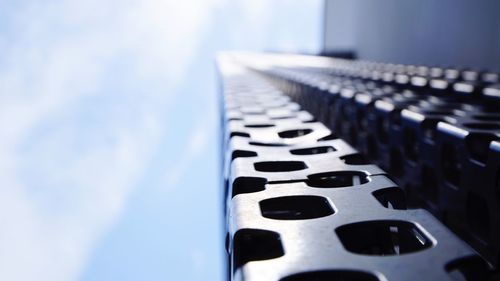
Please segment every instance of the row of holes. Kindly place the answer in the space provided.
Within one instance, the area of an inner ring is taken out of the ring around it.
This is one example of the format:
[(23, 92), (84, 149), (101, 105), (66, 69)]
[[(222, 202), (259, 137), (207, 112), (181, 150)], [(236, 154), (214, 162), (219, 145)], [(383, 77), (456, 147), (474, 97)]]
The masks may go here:
[[(487, 202), (480, 196), (472, 192), (468, 192), (466, 199), (465, 210), (467, 223), (472, 230), (473, 228), (482, 240), (489, 241), (490, 237), (490, 214)], [(423, 164), (420, 177), (421, 179), (420, 190), (423, 196), (432, 203), (437, 204), (439, 199), (439, 190), (436, 176), (434, 170), (430, 167)], [(499, 182), (497, 182), (497, 190), (500, 190)]]
[[(376, 221), (368, 221), (349, 224), (338, 227), (335, 232), (345, 249), (353, 254), (376, 256), (392, 256), (412, 253), (428, 249), (434, 245), (431, 239), (421, 229), (411, 222), (395, 220), (380, 220)], [(284, 256), (285, 252), (281, 242), (280, 234), (272, 231), (257, 229), (240, 229), (235, 233), (233, 241), (233, 252), (232, 259), (234, 272), (248, 262), (274, 259)], [(368, 272), (352, 270), (328, 270), (305, 272), (291, 275), (280, 280), (281, 281), (360, 281), (376, 281), (380, 280), (376, 275)], [(485, 280), (488, 273), (488, 268), (478, 257), (469, 257), (449, 262), (444, 269), (456, 280), (470, 281)]]
[[(250, 141), (249, 144), (255, 146), (273, 147), (277, 147), (288, 146), (287, 144), (281, 143), (265, 143), (253, 141)], [(337, 139), (337, 136), (334, 134), (330, 134), (317, 140), (318, 141), (325, 141)], [(232, 132), (231, 135), (231, 137), (236, 136), (238, 136), (250, 138), (250, 135), (247, 133), (236, 132)]]
[(303, 196), (288, 196), (266, 199), (259, 202), (260, 209), (263, 217), (280, 220), (300, 220), (320, 218), (334, 214), (334, 210), (326, 198), (321, 196), (301, 195)]
[[(291, 130), (288, 130), (280, 132), (278, 132), (278, 136), (281, 138), (288, 139), (301, 137), (309, 134), (313, 132), (313, 130), (311, 129), (295, 129)], [(236, 136), (245, 137), (249, 138), (251, 136), (247, 133), (243, 132), (231, 132), (230, 137)], [(267, 125), (252, 125), (252, 128), (260, 128), (267, 127)]]
[[(459, 186), (461, 170), (461, 163), (458, 157), (458, 151), (454, 145), (448, 144), (443, 144), (442, 163), (445, 179), (455, 186)], [(472, 158), (481, 163), (485, 163), (487, 158), (489, 143), (495, 138), (490, 135), (471, 135), (466, 138), (466, 144), (471, 154)], [(283, 163), (256, 163), (256, 170), (268, 172), (276, 172), (295, 171), (308, 168), (303, 162), (294, 162), (291, 161)], [(406, 128), (404, 132), (404, 147), (405, 155), (411, 160), (416, 161), (418, 156), (418, 147), (415, 134), (413, 130)], [(404, 163), (403, 156), (397, 148), (390, 151), (390, 168), (394, 175), (401, 177), (404, 173)], [(289, 151), (296, 155), (307, 155), (323, 153), (334, 151), (333, 147), (318, 147), (293, 150)], [(285, 138), (293, 138), (303, 136), (313, 132), (309, 129), (301, 130), (290, 130), (279, 133), (280, 137)], [(238, 151), (233, 158), (238, 157), (247, 157), (256, 156), (255, 152)], [(496, 194), (500, 198), (500, 185)], [(435, 129), (435, 123), (428, 125)], [(255, 145), (265, 145), (261, 143), (252, 143)], [(276, 146), (276, 144), (266, 144), (270, 146)], [(479, 126), (471, 126), (476, 128)]]
[[(263, 115), (265, 116), (272, 120), (284, 120), (288, 119), (297, 118), (297, 116), (296, 115), (292, 115), (289, 114), (285, 115), (279, 115), (273, 116)], [(244, 118), (240, 117), (232, 117), (227, 120), (229, 121), (244, 121)], [(255, 126), (259, 127), (258, 126), (261, 124), (246, 124), (245, 127), (247, 127), (251, 128)], [(267, 124), (269, 125), (271, 125), (267, 127), (275, 126), (272, 124)], [(251, 115), (255, 115), (253, 114), (248, 114)]]
[[(473, 193), (469, 193), (466, 198), (466, 221), (470, 228), (475, 230), (476, 235), (481, 239), (485, 241), (490, 241), (490, 216), (487, 202), (480, 196)], [(443, 159), (442, 164), (443, 174), (446, 181), (454, 186), (458, 187), (460, 183), (461, 165), (460, 159), (458, 159), (458, 149), (452, 144), (445, 143), (443, 146), (442, 157)], [(486, 163), (490, 142), (495, 138), (491, 135), (478, 135), (474, 134), (466, 137), (466, 144), (471, 155), (471, 158), (478, 162), (482, 163)], [(433, 170), (429, 167), (423, 165), (421, 177), (422, 181), (421, 188), (423, 194), (432, 202), (437, 203), (439, 193), (437, 179)], [(418, 146), (416, 142), (416, 137), (413, 130), (407, 128), (404, 132), (404, 147), (405, 155), (411, 160), (416, 162), (418, 158)], [(400, 177), (404, 176), (404, 157), (398, 148), (394, 148), (389, 151), (389, 167), (391, 171), (395, 176)], [(500, 169), (497, 173), (495, 185), (495, 194), (500, 201)], [(428, 122), (423, 125), (427, 125), (428, 131), (434, 131), (437, 122), (431, 123)], [(433, 134), (426, 133), (427, 139), (433, 139)]]
[[(459, 150), (456, 145), (449, 143), (442, 144), (442, 156), (441, 167), (445, 181), (456, 188), (460, 188), (460, 178), (462, 171), (462, 162), (459, 156)], [(471, 135), (466, 137), (465, 142), (472, 159), (484, 165), (486, 163), (489, 150), (489, 143), (496, 138), (491, 135)], [(437, 202), (438, 188), (437, 179), (432, 169), (424, 165), (422, 168), (422, 190), (427, 197), (433, 202)], [(404, 147), (405, 155), (411, 160), (415, 162), (418, 160), (418, 146), (414, 131), (408, 128), (404, 132)], [(402, 177), (404, 173), (404, 159), (399, 149), (395, 148), (390, 150), (389, 159), (389, 166), (391, 171), (395, 176)], [(500, 202), (500, 168), (496, 176), (495, 187), (495, 195)], [(487, 211), (479, 212), (486, 215), (484, 217), (489, 217)], [(488, 228), (486, 225), (480, 229)]]
[[(483, 164), (486, 163), (490, 142), (497, 138), (493, 135), (488, 133), (483, 133), (479, 134), (472, 134), (466, 138), (466, 146), (470, 154), (472, 159)], [(417, 139), (415, 133), (412, 129), (405, 128), (403, 132), (405, 153), (412, 161), (417, 161), (418, 155), (418, 148)], [(376, 126), (377, 130), (377, 135), (381, 143), (384, 144), (388, 142), (388, 133), (390, 125), (389, 119), (388, 119), (381, 116), (377, 118)], [(434, 141), (435, 137), (435, 130), (438, 122), (444, 120), (439, 120), (425, 120), (422, 125), (422, 129), (425, 137), (431, 141)], [(491, 130), (496, 131), (500, 130), (500, 124), (490, 123), (467, 123), (462, 125), (470, 129), (487, 130)]]
[[(322, 210), (318, 212), (327, 215), (333, 214), (333, 210), (325, 198), (314, 196), (305, 196), (298, 198), (294, 197), (282, 197), (270, 199), (261, 205), (264, 217), (280, 219), (304, 219), (317, 218), (313, 216), (301, 215), (312, 213), (315, 211), (310, 209), (317, 208)], [(304, 182), (309, 186), (317, 188), (341, 188), (350, 187), (368, 182), (368, 178), (363, 172), (354, 172), (346, 171), (344, 172), (333, 172), (314, 175)], [(390, 187), (374, 191), (373, 195), (381, 205), (387, 208), (398, 209), (406, 209), (405, 196), (402, 190), (397, 187)], [(267, 183), (267, 179), (254, 177), (238, 177), (233, 184), (233, 190), (232, 197), (242, 194), (264, 191)], [(272, 217), (271, 213), (280, 213), (287, 216), (287, 218)], [(297, 214), (298, 218), (294, 218), (291, 214)], [(301, 199), (307, 200), (301, 203)], [(326, 211), (331, 209), (332, 213)], [(317, 204), (308, 204), (312, 202)]]
[[(369, 182), (370, 178), (366, 173), (358, 171), (337, 171), (333, 172), (328, 172), (309, 175), (304, 182), (309, 186), (319, 188), (339, 188), (360, 185)], [(232, 197), (244, 193), (249, 193), (261, 191), (265, 190), (265, 186), (268, 182), (265, 178), (255, 177), (237, 177), (233, 183), (233, 192)]]
[[(471, 134), (465, 138), (465, 145), (471, 157), (471, 159), (484, 165), (485, 165), (487, 161), (490, 142), (498, 138), (490, 134)], [(405, 128), (403, 132), (404, 144), (404, 150), (407, 157), (414, 162), (418, 162), (419, 150), (419, 146), (415, 131), (409, 128)], [(453, 158), (456, 152), (456, 148), (451, 144), (444, 143), (442, 155), (444, 161), (453, 162), (457, 162), (458, 159)], [(437, 121), (433, 122), (424, 122), (423, 125), (424, 135), (429, 138), (428, 134), (426, 133), (426, 126), (431, 126), (435, 129)], [(434, 139), (434, 136), (430, 137)]]
[[(303, 219), (320, 217), (333, 214), (333, 210), (325, 198), (317, 196), (291, 196), (287, 197), (275, 198), (265, 200), (260, 203), (263, 216), (276, 219)], [(354, 243), (354, 248), (349, 249), (349, 245), (343, 244), (350, 251), (362, 254), (377, 255), (387, 255), (402, 254), (419, 250), (420, 244), (411, 242), (420, 241), (423, 246), (425, 238), (422, 233), (418, 233), (414, 236), (405, 229), (400, 229), (396, 226), (387, 227), (391, 235), (390, 239), (383, 243), (385, 247), (376, 246), (372, 248), (367, 241), (368, 246), (364, 247), (359, 245), (359, 243)], [(308, 167), (302, 161), (278, 161), (283, 162), (275, 166), (276, 162), (258, 162), (255, 166), (256, 170), (270, 172), (292, 171), (304, 169)], [(323, 272), (319, 274), (315, 273), (298, 276), (298, 275), (288, 277), (282, 280), (307, 280), (311, 278), (317, 279), (322, 276), (326, 278), (334, 278), (331, 272), (327, 274)], [(336, 272), (337, 276), (343, 279), (352, 280), (357, 280), (361, 278), (368, 280), (379, 280), (377, 279), (366, 279), (370, 274), (366, 274), (364, 277), (359, 274), (355, 275), (351, 272), (346, 272), (342, 273)], [(345, 235), (341, 232), (346, 232), (347, 237), (353, 237), (349, 229), (340, 228), (336, 231), (339, 236)], [(292, 205), (299, 208), (292, 209), (285, 207)], [(361, 233), (366, 232), (373, 232), (369, 229), (363, 230), (362, 228)], [(401, 238), (407, 242), (400, 245), (399, 242)], [(259, 241), (259, 245), (266, 244), (266, 241)], [(302, 135), (291, 135), (290, 138), (301, 136)], [(326, 179), (321, 179), (320, 182), (324, 183)], [(410, 239), (417, 236), (415, 241)], [(288, 137), (284, 136), (280, 135), (283, 139)], [(344, 182), (339, 186), (345, 186)], [(338, 182), (338, 179), (333, 181)], [(350, 277), (357, 278), (352, 279)]]
[[(298, 130), (290, 130), (293, 132), (283, 132), (285, 136), (284, 136), (279, 135), (283, 138), (293, 138), (305, 135), (313, 131), (309, 129), (300, 129)], [(262, 124), (256, 123), (258, 124), (245, 124), (244, 127), (249, 128), (269, 128), (277, 126), (275, 124), (265, 123), (260, 123)], [(306, 121), (302, 121), (300, 122), (306, 124), (309, 123), (313, 123), (317, 122), (317, 121), (313, 119), (311, 120)], [(291, 117), (284, 118), (282, 117), (278, 119), (287, 119)], [(287, 137), (286, 134), (291, 135), (291, 137)]]
[[(336, 212), (326, 197), (314, 195), (297, 195), (293, 196), (285, 196), (265, 199), (259, 202), (259, 206), (263, 217), (271, 219), (282, 220), (301, 220), (314, 219), (332, 215)], [(378, 191), (373, 192), (374, 197), (386, 208), (401, 209), (405, 209), (405, 200), (404, 195), (401, 189), (394, 187), (377, 190)]]
[[(294, 149), (290, 149), (290, 153), (294, 155), (311, 155), (322, 154), (336, 151), (336, 149), (331, 146), (315, 146), (317, 147), (313, 147)], [(238, 149), (238, 150), (233, 151), (232, 155), (231, 156), (231, 160), (233, 160), (237, 158), (252, 157), (256, 157), (258, 153), (254, 151)], [(354, 156), (354, 155), (349, 158), (358, 157), (359, 159), (359, 156)]]
[[(469, 192), (466, 198), (466, 209), (465, 213), (467, 214), (466, 221), (470, 228), (477, 234), (479, 238), (485, 241), (490, 241), (491, 238), (490, 233), (490, 216), (488, 204), (482, 197), (471, 192)], [(458, 159), (458, 151), (452, 144), (443, 144), (443, 158), (442, 165), (444, 180), (449, 184), (457, 188), (460, 186), (460, 177), (462, 169), (462, 165), (460, 159)], [(422, 165), (421, 175), (420, 177), (422, 181), (420, 186), (422, 194), (428, 200), (436, 204), (439, 202), (439, 190), (437, 178), (433, 169), (426, 165)], [(395, 176), (402, 177), (404, 172), (404, 161), (401, 154), (398, 149), (390, 149), (390, 170)], [(496, 180), (494, 188), (495, 195), (500, 202), (500, 168), (496, 176)]]
[[(431, 238), (426, 235), (421, 229), (411, 222), (396, 220), (379, 220), (375, 221), (365, 221), (343, 225), (335, 229), (335, 233), (346, 250), (355, 254), (377, 256), (387, 256), (400, 255), (417, 252), (431, 247), (434, 245)], [(284, 255), (284, 253), (279, 234), (273, 231), (254, 229), (241, 229), (235, 233), (233, 246), (237, 268), (250, 260), (263, 260), (280, 257)]]
[[(396, 151), (391, 152), (391, 165), (392, 169), (397, 169), (398, 166), (404, 166), (402, 165), (397, 165), (397, 164), (402, 162), (403, 160), (403, 158), (399, 150), (394, 150)], [(480, 129), (488, 129), (484, 127), (483, 127)], [(431, 177), (430, 181), (434, 180)], [(418, 153), (419, 152), (414, 153), (417, 155)], [(298, 280), (303, 280), (301, 279), (296, 279)], [(430, 136), (432, 137), (432, 133)], [(294, 280), (296, 280), (295, 279), (291, 279)], [(315, 274), (314, 276), (316, 276)], [(476, 280), (475, 278), (474, 280)]]
[[(466, 205), (467, 222), (470, 228), (474, 229), (479, 238), (489, 242), (490, 238), (490, 217), (487, 202), (480, 196), (470, 192), (467, 196)], [(450, 143), (444, 143), (442, 147), (442, 163), (441, 168), (443, 171), (444, 180), (456, 188), (460, 188), (460, 176), (462, 172), (462, 164), (457, 146)], [(480, 135), (474, 134), (466, 137), (465, 142), (472, 159), (484, 165), (486, 163), (489, 150), (489, 143), (496, 138), (491, 135)], [(422, 178), (421, 190), (424, 196), (432, 202), (437, 204), (439, 194), (438, 183), (433, 169), (423, 164), (421, 172), (421, 180)], [(418, 161), (418, 156), (419, 152), (418, 148), (417, 139), (412, 129), (407, 128), (403, 131), (404, 141), (404, 150), (407, 157), (414, 162)], [(402, 155), (398, 149), (391, 149), (389, 157), (390, 163), (390, 170), (395, 176), (402, 177), (404, 172), (404, 160)], [(495, 191), (495, 195), (500, 202), (500, 168), (496, 174)]]
[[(291, 149), (290, 152), (293, 155), (298, 155), (302, 156), (307, 155), (312, 155), (323, 154), (338, 151), (332, 146), (316, 146), (314, 147), (305, 148), (297, 149)], [(368, 164), (365, 158), (360, 154), (356, 153), (341, 157), (341, 161), (342, 160), (347, 164), (359, 165), (363, 165)], [(245, 150), (235, 150), (232, 154), (232, 160), (237, 158), (254, 157), (259, 156), (255, 151)], [(275, 146), (275, 144), (267, 144), (270, 146)], [(252, 142), (249, 143), (252, 144)]]
[[(368, 177), (365, 172), (353, 171), (338, 171), (334, 172), (329, 172), (316, 174), (308, 176), (308, 185), (315, 187), (340, 187), (363, 184), (368, 182)], [(265, 172), (289, 172), (307, 169), (309, 167), (302, 161), (263, 161), (254, 163), (254, 167), (256, 171)], [(355, 161), (359, 159), (354, 159)]]

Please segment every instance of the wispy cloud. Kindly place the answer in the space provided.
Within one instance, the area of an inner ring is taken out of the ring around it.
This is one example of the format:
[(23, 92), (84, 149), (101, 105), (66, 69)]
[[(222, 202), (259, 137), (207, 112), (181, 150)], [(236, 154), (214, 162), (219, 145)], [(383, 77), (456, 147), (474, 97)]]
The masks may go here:
[[(150, 1), (92, 1), (58, 1), (47, 3), (32, 1), (15, 7), (11, 12), (7, 31), (2, 35), (10, 40), (2, 40), (3, 56), (0, 73), (0, 216), (0, 280), (76, 280), (95, 241), (112, 223), (120, 213), (130, 190), (141, 175), (164, 130), (162, 121), (173, 94), (196, 53), (201, 36), (217, 1), (191, 2)], [(200, 144), (192, 143), (195, 151)]]
[[(0, 125), (0, 280), (20, 281), (37, 280), (61, 281), (78, 279), (95, 244), (118, 219), (132, 190), (144, 175), (147, 165), (166, 135), (165, 120), (179, 86), (200, 48), (212, 22), (219, 21), (217, 11), (232, 2), (227, 0), (181, 1), (153, 0), (132, 1), (102, 0), (73, 1), (69, 0), (36, 1), (27, 0), (11, 4), (0, 2)], [(254, 48), (268, 39), (262, 31), (273, 16), (270, 1), (245, 0), (232, 5), (242, 8), (232, 21), (235, 25), (225, 29), (231, 42), (250, 42), (248, 46)], [(183, 151), (173, 167), (169, 167), (164, 179), (166, 184), (172, 186), (185, 176), (190, 166), (204, 151), (212, 134), (211, 116), (199, 116), (184, 147), (175, 148)], [(205, 256), (196, 254), (193, 258), (200, 269), (205, 265)], [(248, 32), (252, 32), (252, 40), (248, 39)]]

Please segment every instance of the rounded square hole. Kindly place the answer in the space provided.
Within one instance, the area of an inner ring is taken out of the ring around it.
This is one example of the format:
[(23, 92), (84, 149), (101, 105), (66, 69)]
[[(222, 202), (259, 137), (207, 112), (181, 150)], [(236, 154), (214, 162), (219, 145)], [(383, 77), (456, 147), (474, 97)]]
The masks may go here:
[(230, 137), (231, 138), (236, 136), (241, 137), (243, 137), (250, 138), (250, 134), (242, 132), (240, 132), (234, 131), (236, 132), (231, 132)]
[(365, 165), (370, 164), (370, 163), (363, 154), (357, 153), (353, 153), (355, 154), (351, 154), (344, 156), (340, 157), (340, 159), (344, 161), (345, 164), (352, 165)]
[(489, 274), (489, 269), (487, 264), (478, 256), (469, 257), (458, 259), (448, 263), (445, 268), (452, 280), (461, 281), (493, 280), (488, 278)]
[(473, 160), (482, 164), (485, 165), (488, 157), (489, 147), (491, 141), (496, 140), (495, 136), (486, 134), (471, 134), (466, 137), (466, 145), (472, 159)]
[(442, 161), (441, 165), (443, 170), (443, 174), (447, 182), (450, 183), (456, 187), (458, 187), (460, 182), (460, 177), (461, 173), (462, 165), (459, 158), (459, 154), (458, 150), (454, 144), (444, 143), (442, 147)]
[(382, 143), (387, 143), (389, 136), (388, 138), (389, 130), (389, 121), (386, 119), (380, 116), (376, 119), (376, 125), (377, 135), (379, 139)]
[(421, 188), (423, 195), (425, 195), (426, 199), (430, 199), (431, 201), (436, 203), (438, 200), (439, 193), (439, 189), (437, 179), (434, 170), (430, 167), (426, 165), (422, 165), (421, 184)]
[(259, 203), (262, 215), (267, 218), (282, 220), (299, 220), (319, 218), (334, 214), (334, 211), (325, 197), (317, 196), (286, 196), (280, 197), (266, 199)]
[(257, 155), (257, 153), (253, 151), (241, 150), (237, 150), (233, 151), (231, 158), (233, 160), (237, 158), (252, 157), (256, 157)]
[(271, 147), (280, 147), (287, 146), (287, 144), (281, 143), (267, 143), (251, 141), (250, 140), (249, 144), (254, 146)]
[(392, 111), (389, 116), (390, 120), (390, 124), (391, 124), (395, 127), (399, 128), (401, 125), (401, 111), (399, 110), (394, 110), (396, 111)]
[(290, 119), (296, 117), (293, 115), (280, 115), (276, 116), (271, 116), (270, 118), (274, 120), (279, 120)]
[(319, 188), (336, 188), (347, 187), (364, 184), (368, 182), (369, 178), (367, 174), (363, 172), (359, 171), (336, 171), (334, 172), (330, 172), (314, 174), (308, 176), (306, 183), (309, 186)]
[(383, 206), (390, 209), (395, 209), (402, 210), (406, 209), (406, 197), (404, 192), (401, 188), (397, 187), (388, 187), (390, 188), (385, 188), (377, 190), (372, 193), (379, 203)]
[(274, 125), (272, 124), (248, 124), (244, 126), (247, 128), (265, 128), (274, 127)]
[(374, 159), (378, 158), (378, 147), (377, 142), (374, 136), (370, 134), (370, 135), (367, 136), (366, 152), (368, 157), (372, 159)]
[(299, 273), (285, 277), (279, 281), (379, 281), (380, 279), (373, 274), (367, 272), (350, 270), (327, 270), (323, 271), (315, 271)]
[(299, 149), (294, 149), (290, 151), (291, 154), (298, 155), (309, 155), (322, 154), (337, 151), (331, 146), (318, 146), (316, 147), (307, 148)]
[(436, 129), (438, 122), (442, 121), (443, 120), (429, 119), (425, 119), (427, 120), (424, 120), (421, 126), (421, 129), (425, 138), (430, 141), (432, 142), (435, 140), (436, 134)]
[(500, 167), (497, 171), (495, 181), (495, 186), (494, 186), (496, 197), (499, 203), (500, 201)]
[(490, 227), (490, 216), (487, 202), (481, 197), (473, 192), (469, 192), (467, 196), (466, 210), (467, 214), (467, 219), (470, 229), (474, 231), (480, 238), (486, 241), (489, 241)]
[(294, 129), (296, 130), (291, 130), (283, 131), (278, 133), (279, 137), (284, 138), (295, 138), (310, 134), (314, 130), (308, 129)]
[(250, 193), (257, 192), (265, 190), (265, 185), (268, 181), (264, 178), (254, 177), (239, 177), (234, 180), (232, 187), (232, 197), (233, 197), (239, 194)]
[(391, 148), (389, 157), (390, 167), (391, 172), (396, 176), (399, 177), (403, 176), (405, 171), (405, 166), (404, 159), (402, 155), (402, 154), (398, 148)]
[(418, 153), (418, 144), (414, 129), (409, 128), (405, 128), (403, 133), (404, 141), (404, 150), (406, 155), (409, 159), (413, 161), (417, 161)]
[(245, 264), (252, 261), (268, 260), (280, 257), (284, 255), (284, 252), (280, 237), (278, 233), (272, 231), (256, 229), (240, 229), (234, 235), (232, 252), (233, 258), (233, 272)]
[(349, 126), (348, 133), (349, 131), (348, 137), (349, 135), (349, 143), (353, 146), (357, 146), (358, 144), (358, 136), (357, 129), (353, 126)]
[(255, 170), (262, 172), (289, 172), (294, 171), (303, 170), (307, 168), (307, 166), (304, 162), (300, 161), (264, 161), (262, 162), (258, 162), (254, 163), (254, 166)]
[(432, 247), (433, 244), (430, 238), (425, 235), (417, 226), (410, 222), (394, 220), (382, 220), (378, 221), (368, 221), (344, 225), (337, 228), (336, 232), (344, 247), (349, 251), (357, 254), (381, 256), (400, 255), (420, 251)]
[(317, 140), (318, 141), (324, 141), (333, 140), (338, 138), (338, 136), (332, 133), (330, 133), (330, 134)]
[(357, 111), (356, 118), (357, 124), (360, 129), (360, 130), (365, 131), (368, 126), (368, 121), (366, 117), (365, 111), (361, 109)]

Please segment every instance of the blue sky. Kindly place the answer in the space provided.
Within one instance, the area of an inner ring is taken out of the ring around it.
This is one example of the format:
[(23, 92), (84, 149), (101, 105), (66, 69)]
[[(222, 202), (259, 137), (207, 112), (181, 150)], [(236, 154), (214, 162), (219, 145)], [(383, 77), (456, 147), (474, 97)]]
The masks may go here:
[(222, 280), (222, 218), (220, 213), (217, 90), (214, 57), (216, 51), (233, 49), (254, 50), (318, 51), (321, 41), (322, 1), (207, 0), (203, 1), (108, 1), (86, 0), (87, 1), (0, 1), (0, 184), (0, 280)]

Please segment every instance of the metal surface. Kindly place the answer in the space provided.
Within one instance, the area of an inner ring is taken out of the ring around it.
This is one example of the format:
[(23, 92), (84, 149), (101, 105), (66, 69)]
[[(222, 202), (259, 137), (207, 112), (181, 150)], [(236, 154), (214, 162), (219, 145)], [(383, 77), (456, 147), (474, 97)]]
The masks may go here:
[[(292, 99), (305, 106), (338, 135), (356, 147), (375, 163), (388, 171), (390, 175), (407, 193), (410, 206), (426, 208), (472, 246), (494, 266), (498, 266), (500, 255), (500, 198), (499, 193), (500, 165), (495, 144), (500, 140), (500, 105), (495, 94), (499, 75), (491, 72), (424, 66), (400, 65), (323, 58), (322, 66), (311, 67), (313, 57), (299, 57), (292, 68), (278, 63), (258, 71), (274, 78), (274, 83), (291, 95)], [(440, 80), (447, 85), (432, 83)]]
[[(359, 83), (351, 84), (352, 93), (336, 91), (325, 75), (316, 71), (313, 76), (308, 69), (293, 73), (274, 68), (263, 68), (254, 61), (241, 56), (223, 55), (218, 60), (222, 84), (223, 180), (223, 208), (226, 215), (226, 246), (228, 253), (228, 280), (444, 280), (488, 280), (489, 273), (486, 264), (472, 249), (425, 210), (407, 208), (405, 194), (385, 172), (369, 162), (352, 147), (336, 135), (343, 136), (367, 126), (367, 130), (377, 130), (372, 121), (364, 122), (356, 113), (370, 103), (372, 118), (390, 118), (410, 104), (419, 103), (419, 99), (405, 96), (382, 99), (393, 92), (371, 95), (370, 86), (364, 88), (364, 94), (371, 97), (365, 100), (357, 98)], [(336, 117), (352, 128), (332, 132), (301, 109), (299, 104), (327, 125), (335, 124)], [(352, 109), (344, 111), (336, 102), (342, 98)], [(393, 145), (405, 140), (402, 132)], [(399, 153), (405, 153), (404, 148), (398, 146)], [(244, 65), (252, 67), (260, 72), (248, 69)], [(427, 197), (423, 196), (419, 199), (427, 202)], [(388, 132), (388, 145), (392, 132)], [(379, 100), (389, 104), (378, 103), (374, 101)]]

